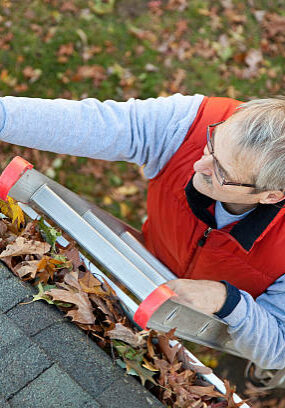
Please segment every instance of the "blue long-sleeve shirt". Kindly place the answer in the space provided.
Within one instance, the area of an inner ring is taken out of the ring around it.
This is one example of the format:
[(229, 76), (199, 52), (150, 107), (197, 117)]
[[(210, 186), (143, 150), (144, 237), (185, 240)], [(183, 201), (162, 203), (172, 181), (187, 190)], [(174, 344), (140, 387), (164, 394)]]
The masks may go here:
[[(123, 160), (143, 165), (146, 177), (152, 178), (160, 171), (180, 146), (190, 126), (193, 122), (203, 99), (203, 95), (185, 96), (178, 94), (165, 98), (138, 100), (132, 99), (126, 102), (107, 101), (103, 102), (91, 98), (82, 101), (56, 100), (46, 100), (35, 98), (11, 97), (0, 98), (0, 139), (7, 142), (43, 150), (107, 160)], [(261, 367), (278, 369), (285, 367), (285, 275), (283, 275), (260, 296), (255, 301), (250, 294), (240, 290), (241, 298), (233, 311), (222, 319), (229, 324), (229, 330), (236, 348), (246, 357)]]

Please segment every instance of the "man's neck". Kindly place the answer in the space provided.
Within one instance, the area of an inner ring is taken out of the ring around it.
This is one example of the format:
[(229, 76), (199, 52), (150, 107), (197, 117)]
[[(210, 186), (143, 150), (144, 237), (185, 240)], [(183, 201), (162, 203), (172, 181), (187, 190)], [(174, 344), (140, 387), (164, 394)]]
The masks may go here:
[(242, 214), (256, 207), (256, 204), (244, 204), (226, 203), (222, 203), (223, 206), (225, 210), (232, 214), (239, 215), (237, 214)]

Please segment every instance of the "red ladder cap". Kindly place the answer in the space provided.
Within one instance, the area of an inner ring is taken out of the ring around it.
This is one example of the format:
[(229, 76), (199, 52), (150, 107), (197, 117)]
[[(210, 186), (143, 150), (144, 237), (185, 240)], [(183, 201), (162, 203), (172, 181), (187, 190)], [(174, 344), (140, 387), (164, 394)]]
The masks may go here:
[(161, 285), (152, 292), (142, 301), (134, 315), (134, 320), (138, 325), (144, 329), (147, 329), (147, 324), (154, 312), (166, 301), (170, 298), (178, 295), (171, 290), (167, 285)]
[(21, 157), (20, 156), (16, 156), (3, 171), (0, 177), (0, 198), (5, 201), (10, 190), (13, 186), (21, 177), (28, 169), (32, 169), (33, 165)]

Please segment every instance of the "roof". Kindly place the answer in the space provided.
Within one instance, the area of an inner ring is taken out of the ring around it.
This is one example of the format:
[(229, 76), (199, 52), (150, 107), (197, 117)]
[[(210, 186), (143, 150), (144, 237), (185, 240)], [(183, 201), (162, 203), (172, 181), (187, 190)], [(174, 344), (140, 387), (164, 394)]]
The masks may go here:
[(35, 291), (32, 285), (21, 281), (11, 273), (7, 267), (0, 263), (0, 408), (12, 407), (27, 408), (95, 408), (99, 407), (118, 408), (150, 407), (154, 408), (163, 407), (161, 403), (132, 377), (126, 375), (97, 344), (75, 325), (68, 321), (58, 309), (41, 301), (30, 302)]

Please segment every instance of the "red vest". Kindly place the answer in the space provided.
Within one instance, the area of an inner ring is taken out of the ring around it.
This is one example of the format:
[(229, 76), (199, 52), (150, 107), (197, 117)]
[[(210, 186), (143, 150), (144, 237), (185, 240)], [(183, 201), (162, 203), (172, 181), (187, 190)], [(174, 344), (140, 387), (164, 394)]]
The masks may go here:
[[(279, 277), (285, 273), (285, 209), (270, 205), (260, 205), (243, 220), (219, 230), (216, 229), (213, 213), (214, 201), (195, 190), (191, 182), (194, 173), (193, 164), (202, 156), (202, 152), (206, 143), (206, 129), (208, 125), (227, 119), (234, 111), (240, 102), (227, 98), (204, 98), (194, 122), (190, 128), (182, 145), (156, 177), (149, 182), (148, 195), (148, 218), (143, 227), (143, 231), (147, 248), (175, 274), (180, 278), (219, 280), (226, 280), (240, 289), (244, 290), (257, 297)], [(211, 228), (207, 238), (204, 235), (210, 224)]]

